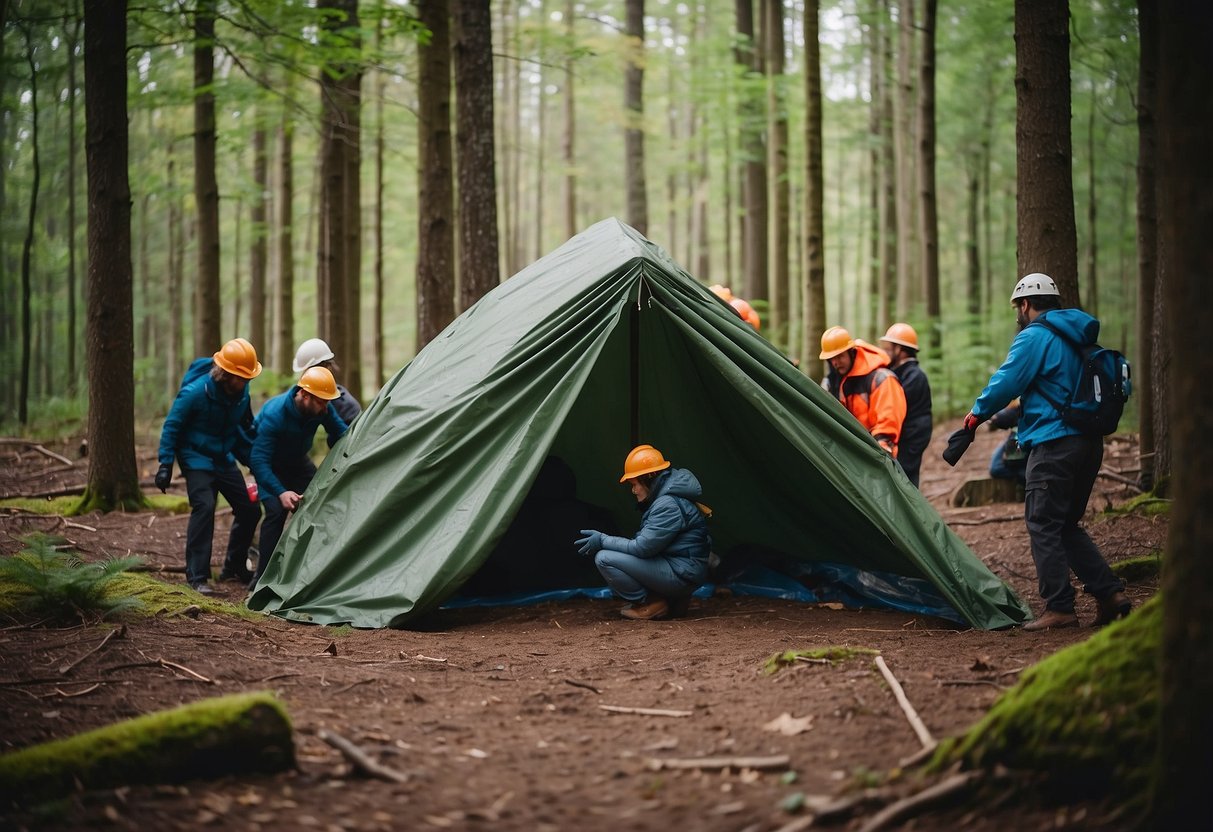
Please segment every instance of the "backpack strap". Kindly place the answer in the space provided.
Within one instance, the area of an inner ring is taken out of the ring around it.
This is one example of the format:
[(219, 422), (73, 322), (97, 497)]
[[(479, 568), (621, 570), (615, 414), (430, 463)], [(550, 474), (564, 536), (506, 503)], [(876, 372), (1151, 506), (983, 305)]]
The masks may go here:
[[(1082, 348), (1059, 328), (1047, 321), (1043, 314), (1027, 326), (1040, 325), (1054, 334), (1072, 349), (1078, 357), (1081, 365), (1083, 357)], [(1064, 406), (1045, 393), (1039, 384), (1035, 380), (1029, 385), (1029, 389), (1035, 388), (1036, 392), (1061, 415), (1065, 412)]]

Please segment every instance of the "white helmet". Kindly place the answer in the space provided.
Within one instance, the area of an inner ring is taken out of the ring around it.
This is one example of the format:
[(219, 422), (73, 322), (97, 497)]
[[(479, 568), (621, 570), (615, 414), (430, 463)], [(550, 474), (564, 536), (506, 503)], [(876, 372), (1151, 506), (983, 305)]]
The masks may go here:
[(1032, 273), (1023, 277), (1016, 285), (1009, 301), (1013, 304), (1020, 299), (1026, 297), (1046, 295), (1059, 296), (1060, 293), (1054, 280), (1046, 274), (1040, 273)]
[(299, 373), (320, 363), (334, 358), (334, 354), (326, 342), (318, 338), (313, 338), (305, 341), (298, 348), (293, 361), (293, 371)]

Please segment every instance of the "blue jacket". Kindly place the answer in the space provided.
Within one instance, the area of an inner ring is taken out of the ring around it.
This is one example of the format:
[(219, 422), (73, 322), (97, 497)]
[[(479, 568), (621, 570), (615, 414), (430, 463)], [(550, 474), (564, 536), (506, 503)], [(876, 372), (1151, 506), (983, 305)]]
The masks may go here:
[[(1066, 423), (1046, 397), (1058, 402), (1069, 402), (1082, 370), (1082, 361), (1076, 350), (1045, 326), (1028, 325), (1016, 336), (1002, 365), (993, 375), (973, 407), (974, 415), (987, 420), (1018, 396), (1022, 401), (1022, 416), (1018, 425), (1020, 445), (1026, 449), (1066, 436), (1082, 434), (1080, 430)], [(1101, 322), (1078, 308), (1047, 310), (1038, 319), (1045, 319), (1080, 345), (1094, 344), (1098, 337)]]
[(607, 536), (603, 539), (603, 548), (626, 553), (641, 558), (665, 557), (670, 560), (673, 571), (688, 583), (701, 584), (706, 580), (711, 541), (704, 515), (695, 502), (702, 494), (700, 483), (692, 472), (684, 469), (671, 468), (659, 473), (652, 483), (650, 495), (641, 518), (641, 528), (635, 538)]
[(326, 430), (330, 447), (346, 433), (347, 426), (330, 402), (321, 416), (305, 417), (298, 411), (294, 399), (299, 387), (293, 386), (287, 392), (269, 399), (261, 409), (256, 420), (256, 436), (250, 456), (250, 466), (258, 485), (259, 496), (263, 501), (274, 500), (287, 490), (275, 474), (274, 467), (293, 466), (299, 459), (307, 457), (310, 453), (317, 429), (323, 424)]
[(188, 382), (179, 391), (162, 428), (158, 457), (159, 463), (171, 465), (176, 457), (182, 470), (219, 471), (232, 466), (237, 458), (246, 465), (251, 444), (253, 420), (247, 384), (237, 397), (228, 396), (207, 374)]

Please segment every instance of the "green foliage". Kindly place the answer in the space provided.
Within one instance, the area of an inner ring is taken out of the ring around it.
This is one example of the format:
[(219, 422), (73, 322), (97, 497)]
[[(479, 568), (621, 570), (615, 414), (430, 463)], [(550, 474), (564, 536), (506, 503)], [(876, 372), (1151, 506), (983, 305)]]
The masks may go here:
[(993, 768), (1000, 765), (1044, 775), (1049, 795), (1111, 795), (1124, 802), (1133, 802), (1143, 795), (1148, 784), (1157, 741), (1158, 697), (1157, 663), (1161, 640), (1162, 598), (1157, 595), (1127, 618), (1110, 625), (1084, 642), (1065, 648), (1026, 671), (1018, 684), (999, 699), (983, 719), (964, 735), (943, 742), (929, 766), (938, 772), (959, 761), (966, 767)]
[(1114, 508), (1110, 509), (1107, 513), (1112, 514), (1136, 514), (1148, 516), (1164, 515), (1169, 514), (1173, 500), (1156, 496), (1152, 493), (1146, 493), (1137, 496)]
[(22, 426), (18, 425), (15, 411), (8, 413), (0, 421), (0, 434), (8, 436), (21, 436), (37, 442), (45, 442), (57, 440), (67, 436), (79, 436), (85, 433), (87, 417), (87, 399), (82, 395), (75, 397), (54, 396), (45, 399), (41, 399), (30, 407), (31, 418), (29, 424)]
[(142, 561), (137, 557), (114, 558), (98, 563), (86, 563), (71, 554), (58, 552), (55, 547), (63, 543), (62, 539), (39, 534), (26, 538), (27, 548), (17, 555), (0, 561), (0, 587), (16, 609), (35, 618), (59, 623), (98, 616), (106, 618), (137, 607), (141, 603), (137, 598), (112, 592), (109, 587), (123, 572)]
[(802, 650), (789, 650), (775, 654), (766, 660), (762, 668), (766, 674), (773, 674), (785, 667), (791, 666), (802, 660), (809, 660), (826, 661), (832, 664), (862, 656), (877, 655), (879, 651), (864, 647), (832, 646)]

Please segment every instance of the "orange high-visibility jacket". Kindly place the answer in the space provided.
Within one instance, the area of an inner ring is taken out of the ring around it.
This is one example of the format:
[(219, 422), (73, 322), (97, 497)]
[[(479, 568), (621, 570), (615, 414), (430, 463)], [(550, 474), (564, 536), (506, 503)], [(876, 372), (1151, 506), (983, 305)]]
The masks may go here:
[(889, 358), (883, 351), (857, 339), (855, 359), (850, 372), (842, 378), (837, 390), (830, 390), (841, 402), (875, 438), (887, 437), (896, 449), (906, 414), (906, 403), (904, 391), (894, 372), (888, 367)]

